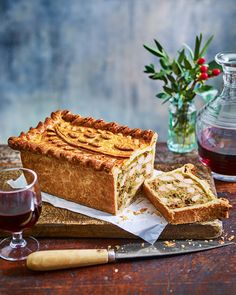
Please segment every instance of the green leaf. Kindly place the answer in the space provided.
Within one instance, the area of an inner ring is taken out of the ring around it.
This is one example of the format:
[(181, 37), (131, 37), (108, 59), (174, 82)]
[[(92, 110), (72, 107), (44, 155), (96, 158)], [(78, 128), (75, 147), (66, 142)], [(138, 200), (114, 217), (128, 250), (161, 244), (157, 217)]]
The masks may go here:
[(212, 41), (214, 37), (214, 35), (212, 35), (207, 41), (201, 51), (200, 50), (199, 56), (203, 56), (205, 53), (208, 47)]
[(175, 60), (174, 60), (171, 66), (173, 71), (176, 75), (179, 75), (181, 72), (178, 65)]
[(166, 76), (165, 78), (166, 72), (161, 70), (160, 72), (157, 72), (152, 75), (151, 75), (148, 77), (154, 80), (160, 80), (164, 81), (165, 84), (169, 83), (168, 82)]
[(212, 61), (208, 63), (209, 70), (211, 70), (215, 68), (217, 68), (221, 70), (222, 72), (222, 66), (218, 64), (215, 60), (212, 60)]
[(184, 69), (183, 71), (182, 67), (178, 62), (177, 60), (176, 63), (178, 67), (181, 74), (184, 74)]
[(171, 97), (172, 95), (173, 90), (170, 88), (166, 86), (163, 86), (163, 88), (167, 94), (169, 94)]
[(162, 79), (166, 85), (167, 83), (168, 85), (168, 81), (164, 75), (162, 78)]
[(147, 50), (154, 55), (158, 57), (164, 57), (163, 53), (162, 53), (159, 51), (153, 48), (151, 48), (145, 45), (143, 45), (146, 50)]
[(150, 75), (150, 78), (156, 80), (157, 80), (163, 77), (164, 75), (165, 74), (161, 72), (157, 73), (157, 72), (152, 75)]
[(185, 57), (185, 49), (183, 49), (179, 52), (178, 63), (181, 64)]
[(164, 104), (169, 101), (172, 97), (170, 97), (172, 96), (168, 97), (161, 103)]
[(163, 92), (161, 93), (159, 93), (155, 96), (161, 99), (166, 99), (171, 97), (167, 94)]
[(202, 34), (200, 34), (199, 38), (197, 35), (196, 38), (195, 43), (194, 56), (194, 60), (197, 60), (199, 58), (199, 54), (202, 38)]
[(194, 89), (195, 93), (200, 94), (204, 92), (210, 91), (210, 90), (214, 89), (212, 86), (208, 85), (204, 85), (200, 87), (195, 89), (195, 91)]
[(154, 39), (154, 41), (157, 47), (160, 52), (163, 52), (163, 47), (162, 46), (158, 41)]
[(155, 69), (153, 64), (149, 64), (151, 65), (146, 65), (145, 67), (145, 71), (143, 72), (148, 73), (155, 73)]
[(191, 64), (185, 56), (184, 61), (184, 65), (187, 70), (192, 70), (192, 65)]
[(194, 98), (196, 94), (193, 90), (189, 89), (186, 93), (188, 101), (190, 101)]
[(193, 79), (190, 71), (188, 70), (186, 70), (182, 76), (183, 80), (185, 83), (186, 84), (187, 82), (187, 84), (191, 83)]
[(202, 33), (200, 33), (199, 38), (200, 45), (201, 45), (202, 39)]
[(159, 60), (161, 65), (163, 69), (169, 69), (169, 64), (165, 58), (162, 58)]
[(184, 43), (183, 46), (187, 48), (192, 59), (194, 59), (194, 55), (193, 51), (188, 45)]
[(175, 83), (176, 81), (174, 77), (172, 75), (168, 74), (167, 75), (168, 80), (172, 83)]

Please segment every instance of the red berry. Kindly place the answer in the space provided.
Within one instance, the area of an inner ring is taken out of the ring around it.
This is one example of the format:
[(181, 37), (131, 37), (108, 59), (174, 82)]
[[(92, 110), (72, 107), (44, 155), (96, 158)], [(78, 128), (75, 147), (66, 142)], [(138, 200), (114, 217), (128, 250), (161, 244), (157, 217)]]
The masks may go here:
[(221, 73), (220, 69), (219, 69), (216, 68), (212, 70), (212, 74), (213, 76), (217, 76)]
[(208, 71), (208, 67), (203, 65), (203, 66), (200, 67), (200, 72), (202, 73), (206, 73)]
[(200, 65), (204, 64), (206, 60), (204, 60), (206, 59), (202, 57), (198, 59), (197, 64)]
[(198, 79), (201, 80), (207, 80), (208, 78), (208, 74), (204, 72), (205, 73), (201, 73)]

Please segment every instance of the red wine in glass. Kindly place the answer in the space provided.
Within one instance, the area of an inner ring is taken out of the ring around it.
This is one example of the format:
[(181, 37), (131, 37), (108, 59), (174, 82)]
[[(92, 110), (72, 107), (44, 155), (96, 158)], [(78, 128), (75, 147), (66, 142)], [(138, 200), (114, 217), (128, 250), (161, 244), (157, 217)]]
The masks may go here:
[(232, 176), (232, 181), (235, 176), (236, 179), (236, 131), (232, 129), (226, 129), (215, 127), (208, 127), (202, 132), (198, 138), (198, 150), (200, 158), (202, 163), (210, 167), (213, 172), (219, 175), (226, 176)]
[(24, 191), (20, 193), (12, 193), (10, 197), (6, 194), (0, 192), (0, 205), (1, 203), (0, 212), (0, 229), (11, 232), (19, 232), (25, 229), (30, 228), (37, 222), (41, 212), (41, 204), (35, 204), (34, 201), (36, 198), (35, 192), (31, 191)]
[(37, 179), (37, 176), (35, 172), (29, 169), (23, 168), (13, 168), (7, 169), (0, 170), (0, 230), (12, 233), (12, 237), (2, 240), (0, 244), (0, 257), (7, 260), (14, 261), (26, 259), (29, 254), (38, 250), (39, 248), (39, 243), (35, 238), (31, 237), (23, 238), (22, 233), (23, 230), (33, 227), (38, 220), (41, 212), (41, 195)]

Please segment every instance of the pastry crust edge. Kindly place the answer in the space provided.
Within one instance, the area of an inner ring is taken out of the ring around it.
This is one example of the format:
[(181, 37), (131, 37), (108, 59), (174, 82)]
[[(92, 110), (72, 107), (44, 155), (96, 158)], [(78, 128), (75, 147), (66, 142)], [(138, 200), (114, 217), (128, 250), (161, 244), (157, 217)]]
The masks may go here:
[(27, 133), (21, 132), (18, 137), (10, 137), (8, 140), (8, 145), (13, 149), (21, 151), (26, 151), (49, 156), (59, 159), (65, 160), (74, 164), (78, 163), (96, 170), (110, 172), (115, 165), (116, 161), (123, 161), (127, 159), (117, 157), (113, 158), (107, 155), (107, 159), (102, 160), (96, 159), (92, 159), (81, 154), (74, 155), (71, 151), (62, 150), (56, 146), (52, 148), (51, 147), (47, 147), (45, 143), (35, 143), (30, 141), (30, 139), (42, 133), (47, 129), (53, 126), (58, 120), (58, 122), (62, 119), (75, 125), (111, 131), (116, 134), (121, 133), (126, 136), (131, 136), (135, 138), (144, 140), (147, 145), (152, 145), (157, 139), (157, 133), (151, 130), (143, 130), (138, 128), (134, 129), (128, 127), (114, 122), (106, 122), (101, 119), (95, 119), (91, 117), (82, 117), (82, 116), (73, 114), (67, 110), (57, 110), (59, 111), (52, 112), (50, 117), (47, 117), (44, 122), (39, 122), (35, 128), (31, 127)]

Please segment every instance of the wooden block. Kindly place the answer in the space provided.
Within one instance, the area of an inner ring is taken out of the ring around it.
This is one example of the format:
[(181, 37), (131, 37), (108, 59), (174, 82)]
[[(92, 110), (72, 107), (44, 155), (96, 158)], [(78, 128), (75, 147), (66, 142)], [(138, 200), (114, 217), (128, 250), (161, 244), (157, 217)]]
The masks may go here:
[[(110, 223), (92, 218), (63, 209), (57, 208), (47, 203), (43, 203), (42, 213), (38, 222), (34, 228), (25, 232), (27, 234), (31, 234), (37, 237), (64, 237), (77, 238), (81, 237), (108, 238), (137, 238), (137, 237)], [(219, 237), (222, 233), (222, 222), (216, 219), (215, 221), (200, 223), (177, 225), (168, 225), (162, 233), (159, 239), (213, 239)], [(192, 162), (197, 168), (197, 173), (201, 178), (205, 179), (209, 182), (214, 193), (216, 192), (213, 180), (209, 169), (199, 163), (195, 156), (191, 156), (187, 161), (186, 156), (182, 159), (179, 155), (178, 159), (168, 151), (166, 155), (162, 156), (164, 152), (160, 151), (156, 157), (159, 164), (155, 165), (156, 169), (167, 171), (177, 168), (188, 162)], [(19, 160), (19, 154), (13, 151), (11, 155), (15, 163)], [(5, 233), (0, 232), (0, 236), (6, 236)], [(162, 158), (167, 162), (163, 163)]]
[[(56, 208), (49, 204), (44, 203), (42, 213), (38, 222), (34, 228), (26, 231), (26, 235), (32, 235), (36, 237), (57, 237), (80, 238), (92, 238), (90, 237), (99, 238), (137, 238), (136, 236), (110, 223), (85, 216), (81, 214), (75, 213), (64, 209)], [(174, 239), (213, 239), (219, 237), (222, 233), (222, 222), (218, 220), (209, 222), (177, 225), (168, 224), (159, 238), (163, 240)], [(5, 236), (7, 235), (1, 232), (1, 236)]]

